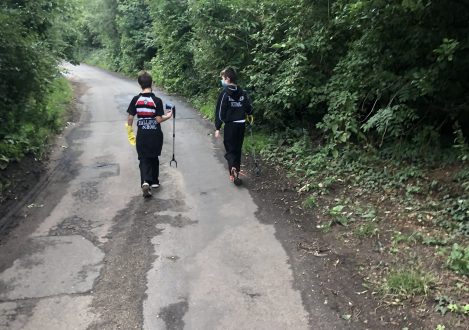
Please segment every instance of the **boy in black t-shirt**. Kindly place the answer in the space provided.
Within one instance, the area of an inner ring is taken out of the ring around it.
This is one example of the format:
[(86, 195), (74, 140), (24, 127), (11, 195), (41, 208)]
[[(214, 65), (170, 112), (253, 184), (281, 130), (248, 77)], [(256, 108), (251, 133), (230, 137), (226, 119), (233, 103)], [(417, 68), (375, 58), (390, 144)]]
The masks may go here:
[[(163, 133), (159, 124), (173, 117), (171, 111), (165, 114), (162, 101), (152, 91), (152, 79), (151, 75), (143, 71), (138, 75), (138, 82), (142, 89), (142, 92), (134, 97), (128, 107), (128, 119), (126, 124), (129, 141), (132, 145), (136, 145), (138, 155), (141, 180), (141, 186), (144, 197), (151, 197), (151, 188), (159, 188), (159, 157), (161, 153), (163, 142)], [(137, 135), (135, 139), (132, 127), (134, 116), (137, 116)]]
[(215, 137), (219, 138), (222, 124), (224, 124), (224, 138), (223, 140), (226, 152), (225, 157), (228, 163), (228, 170), (230, 173), (230, 181), (237, 185), (241, 184), (241, 180), (239, 176), (241, 161), (241, 154), (245, 131), (246, 116), (251, 115), (253, 110), (250, 99), (245, 91), (237, 85), (237, 76), (236, 72), (232, 67), (227, 67), (221, 73), (221, 83), (223, 87), (223, 91), (219, 95), (215, 111)]

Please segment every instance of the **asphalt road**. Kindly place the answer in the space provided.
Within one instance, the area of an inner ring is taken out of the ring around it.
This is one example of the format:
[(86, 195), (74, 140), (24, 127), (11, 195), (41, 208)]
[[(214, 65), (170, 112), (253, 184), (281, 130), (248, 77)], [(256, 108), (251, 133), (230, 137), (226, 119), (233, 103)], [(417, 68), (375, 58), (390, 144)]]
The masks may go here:
[(204, 120), (186, 103), (159, 90), (154, 91), (166, 102), (174, 103), (178, 109), (176, 125), (176, 156), (178, 168), (170, 167), (172, 120), (162, 124), (165, 136), (165, 142), (160, 160), (161, 186), (151, 199), (142, 198), (139, 183), (138, 161), (135, 148), (128, 144), (124, 126), (128, 102), (140, 90), (136, 82), (86, 65), (67, 66), (69, 78), (83, 88), (79, 99), (80, 121), (67, 127), (61, 151), (54, 157), (48, 180), (42, 181), (33, 201), (22, 209), (33, 224), (16, 230), (4, 245), (0, 253), (0, 329), (302, 329), (340, 329), (344, 326), (330, 310), (322, 307), (322, 302), (306, 305), (297, 286), (287, 252), (277, 238), (274, 226), (263, 223), (256, 218), (258, 208), (247, 189), (230, 184), (222, 155), (222, 143), (211, 136), (212, 126)]

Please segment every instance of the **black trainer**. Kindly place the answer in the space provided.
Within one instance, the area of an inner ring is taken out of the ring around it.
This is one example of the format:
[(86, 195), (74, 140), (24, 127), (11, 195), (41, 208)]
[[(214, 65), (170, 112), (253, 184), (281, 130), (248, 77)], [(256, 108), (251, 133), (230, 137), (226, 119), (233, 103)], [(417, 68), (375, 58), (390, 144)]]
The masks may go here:
[(150, 185), (146, 182), (145, 181), (142, 185), (142, 191), (143, 197), (147, 198), (152, 196), (150, 195), (152, 195)]
[(239, 177), (239, 172), (237, 171), (235, 171), (234, 181), (233, 181), (236, 186), (240, 186), (242, 184), (242, 180)]

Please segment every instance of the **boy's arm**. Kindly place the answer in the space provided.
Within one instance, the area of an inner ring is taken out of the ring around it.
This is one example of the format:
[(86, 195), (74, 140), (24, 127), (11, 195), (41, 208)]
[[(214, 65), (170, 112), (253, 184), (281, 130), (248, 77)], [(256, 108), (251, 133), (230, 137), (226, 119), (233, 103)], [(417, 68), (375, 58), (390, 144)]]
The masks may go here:
[(225, 94), (223, 91), (219, 96), (217, 102), (215, 110), (215, 127), (217, 131), (219, 131), (223, 123), (223, 120), (225, 116), (226, 109), (224, 109), (223, 101)]
[(157, 122), (160, 123), (161, 123), (171, 118), (172, 118), (173, 115), (171, 110), (166, 113), (166, 114), (161, 116), (157, 116), (155, 117)]
[[(136, 101), (137, 101), (139, 96), (137, 95), (138, 96), (134, 96), (130, 102), (128, 107), (127, 112), (129, 114), (128, 121), (130, 118), (131, 115), (133, 121), (133, 118), (136, 114), (137, 113), (136, 108)], [(131, 126), (131, 123), (130, 124)]]
[(128, 140), (131, 145), (135, 145), (136, 143), (136, 138), (132, 128), (134, 116), (136, 115), (136, 110), (135, 103), (139, 96), (135, 96), (131, 101), (128, 107), (127, 112), (129, 114), (125, 125), (127, 130)]
[(172, 111), (168, 111), (165, 115), (165, 111), (164, 109), (162, 100), (159, 98), (152, 96), (153, 101), (155, 102), (156, 110), (156, 114), (155, 118), (157, 122), (157, 123), (161, 123), (171, 118), (172, 118)]

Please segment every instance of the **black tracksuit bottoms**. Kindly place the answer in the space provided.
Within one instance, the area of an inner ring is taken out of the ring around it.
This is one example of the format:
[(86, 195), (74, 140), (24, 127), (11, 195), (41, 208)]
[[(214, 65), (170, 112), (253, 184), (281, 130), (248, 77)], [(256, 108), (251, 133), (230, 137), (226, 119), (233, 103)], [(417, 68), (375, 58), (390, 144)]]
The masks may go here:
[(159, 160), (158, 156), (153, 158), (140, 158), (140, 164), (139, 164), (141, 180), (141, 185), (145, 182), (149, 183), (150, 185), (155, 184), (159, 184)]
[(225, 157), (228, 163), (228, 171), (230, 172), (231, 168), (235, 167), (238, 172), (240, 171), (241, 157), (242, 147), (244, 138), (245, 130), (245, 123), (226, 122), (224, 128), (224, 144), (226, 152)]

